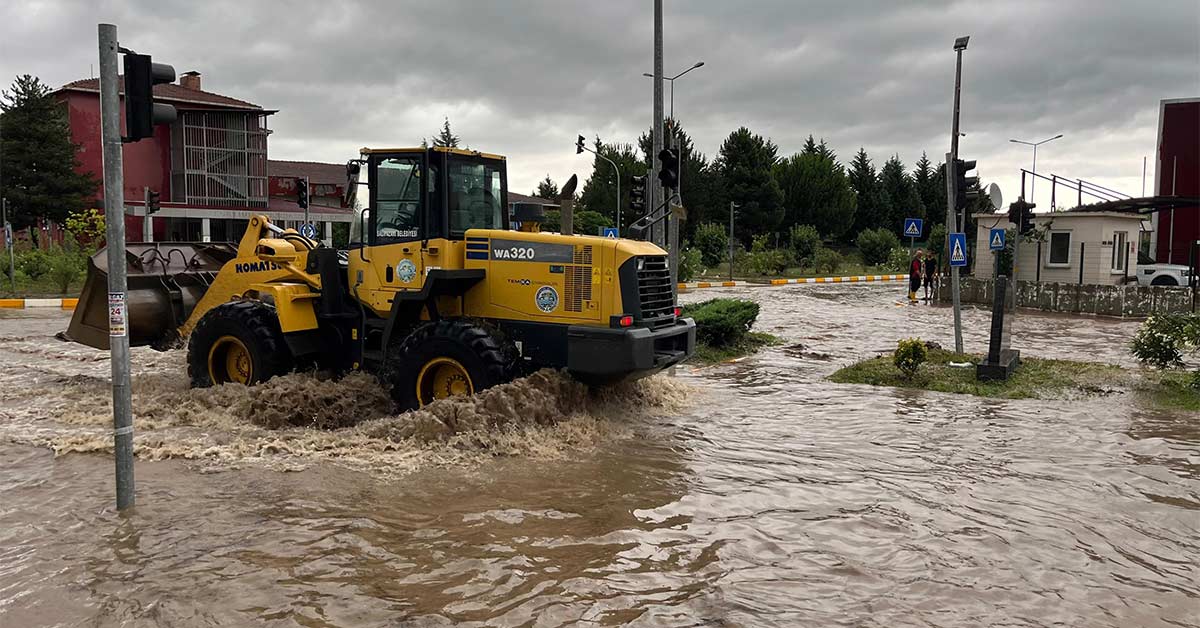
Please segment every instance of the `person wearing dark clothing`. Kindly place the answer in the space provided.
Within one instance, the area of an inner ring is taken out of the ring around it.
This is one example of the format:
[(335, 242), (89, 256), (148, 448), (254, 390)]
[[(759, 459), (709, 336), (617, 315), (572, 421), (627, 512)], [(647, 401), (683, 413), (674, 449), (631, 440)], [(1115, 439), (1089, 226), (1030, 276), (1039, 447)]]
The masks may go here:
[(932, 251), (925, 254), (923, 283), (924, 289), (924, 296), (926, 300), (931, 300), (931, 291), (935, 291), (938, 277), (937, 259)]
[(920, 288), (924, 267), (922, 261), (922, 250), (917, 250), (910, 264), (909, 291), (909, 300), (915, 303), (917, 300), (917, 292)]

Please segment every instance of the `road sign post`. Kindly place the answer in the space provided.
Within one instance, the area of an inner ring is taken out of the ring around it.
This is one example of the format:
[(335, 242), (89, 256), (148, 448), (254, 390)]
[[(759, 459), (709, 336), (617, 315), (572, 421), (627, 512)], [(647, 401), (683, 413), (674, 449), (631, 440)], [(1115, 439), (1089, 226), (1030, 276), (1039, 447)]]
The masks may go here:
[(919, 238), (923, 232), (923, 220), (919, 218), (906, 218), (904, 222), (903, 235), (909, 238), (910, 242), (910, 257), (915, 244), (915, 239)]
[(968, 263), (966, 237), (964, 233), (952, 233), (948, 235), (950, 254), (949, 262), (951, 267), (958, 268), (966, 267)]
[(619, 238), (619, 230), (615, 227), (602, 227), (600, 236), (601, 235), (606, 238), (616, 239)]
[(999, 269), (1001, 252), (1006, 248), (1006, 230), (1002, 228), (992, 228), (989, 232), (989, 249), (994, 253), (994, 267), (993, 278), (999, 277)]

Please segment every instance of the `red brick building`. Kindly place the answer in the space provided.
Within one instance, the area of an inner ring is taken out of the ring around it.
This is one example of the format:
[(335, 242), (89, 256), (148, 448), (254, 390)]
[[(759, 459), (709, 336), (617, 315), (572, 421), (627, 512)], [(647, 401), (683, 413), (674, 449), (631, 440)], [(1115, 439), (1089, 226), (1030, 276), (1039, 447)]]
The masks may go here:
[[(308, 211), (325, 240), (332, 236), (332, 223), (351, 223), (354, 211), (346, 205), (344, 166), (312, 163), (307, 171), (298, 166), (306, 162), (272, 162), (268, 160), (268, 117), (277, 112), (245, 101), (202, 90), (200, 73), (186, 72), (177, 83), (154, 86), (155, 100), (177, 107), (177, 122), (157, 127), (154, 137), (123, 146), (127, 240), (140, 241), (148, 236), (155, 241), (225, 241), (239, 238), (252, 214), (265, 213), (276, 223), (297, 227), (305, 215), (296, 202), (293, 178), (298, 172), (320, 175), (309, 184), (320, 186)], [(102, 178), (101, 128), (98, 79), (85, 79), (67, 84), (54, 93), (66, 106), (73, 141), (79, 145), (80, 168)], [(150, 216), (151, 229), (145, 230), (145, 190), (159, 191), (162, 210)], [(278, 165), (280, 173), (272, 172), (272, 165)]]
[[(1200, 98), (1165, 99), (1160, 102), (1160, 110), (1155, 173), (1155, 196), (1200, 197)], [(1156, 213), (1153, 218), (1155, 234), (1151, 255), (1160, 263), (1188, 264), (1192, 244), (1200, 239), (1200, 207), (1190, 206)]]

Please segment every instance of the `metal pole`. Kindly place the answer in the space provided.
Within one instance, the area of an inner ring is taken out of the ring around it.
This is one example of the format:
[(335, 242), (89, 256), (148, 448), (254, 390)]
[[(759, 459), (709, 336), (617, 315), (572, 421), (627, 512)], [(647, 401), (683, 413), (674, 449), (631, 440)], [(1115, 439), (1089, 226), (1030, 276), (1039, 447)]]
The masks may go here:
[(147, 185), (143, 190), (144, 211), (143, 232), (143, 242), (151, 242), (153, 232), (149, 201), (150, 195), (150, 189)]
[[(958, 145), (962, 55), (962, 48), (957, 48), (956, 53), (956, 62), (951, 151), (946, 154), (947, 218), (948, 233), (958, 233), (958, 226), (956, 222), (956, 204), (955, 173)], [(964, 353), (962, 330), (961, 309), (960, 275), (958, 266), (951, 265), (951, 282), (956, 354)], [(951, 238), (947, 237), (945, 258), (949, 263), (951, 259), (950, 242)]]
[[(1174, 229), (1175, 225), (1174, 216), (1174, 207), (1173, 204), (1169, 212), (1168, 246), (1168, 256), (1167, 263), (1170, 264), (1174, 263), (1173, 255), (1174, 235)], [(1173, 159), (1172, 188), (1172, 196), (1176, 196), (1177, 155)]]
[(3, 224), (6, 244), (9, 256), (9, 273), (10, 282), (14, 295), (16, 294), (15, 273), (15, 248), (13, 240), (13, 231), (12, 226), (7, 217), (7, 198), (0, 199), (0, 208), (3, 214), (0, 220)]
[[(653, 55), (654, 59), (652, 145), (650, 182), (650, 206), (656, 208), (664, 204), (665, 199), (663, 187), (656, 177), (661, 168), (659, 157), (664, 145), (663, 136), (663, 25), (662, 0), (654, 0), (654, 46)], [(665, 249), (667, 248), (665, 225), (660, 221), (651, 226), (651, 241)]]
[(734, 211), (736, 206), (734, 202), (730, 201), (729, 207), (730, 211), (729, 218), (729, 277), (730, 281), (733, 281), (734, 256)]
[(108, 309), (110, 340), (117, 508), (121, 511), (134, 505), (133, 433), (130, 382), (130, 362), (126, 315), (126, 276), (123, 168), (118, 77), (118, 49), (117, 26), (101, 23), (98, 27), (103, 157), (103, 177), (105, 206), (108, 283)]
[(1141, 196), (1145, 198), (1145, 187), (1147, 168), (1147, 159), (1144, 155), (1143, 162), (1143, 168), (1142, 187), (1142, 191)]
[(1033, 155), (1032, 172), (1030, 194), (1030, 202), (1036, 203), (1035, 198), (1035, 192), (1037, 176), (1036, 175), (1036, 160), (1037, 144), (1033, 144)]
[(309, 177), (305, 176), (305, 191), (306, 195), (304, 211), (304, 224), (309, 224), (310, 220), (310, 214), (309, 205), (311, 205), (311, 189)]
[(1057, 179), (1057, 175), (1052, 175), (1052, 179), (1051, 182), (1052, 186), (1051, 201), (1051, 209), (1052, 211), (1056, 210), (1056, 195)]

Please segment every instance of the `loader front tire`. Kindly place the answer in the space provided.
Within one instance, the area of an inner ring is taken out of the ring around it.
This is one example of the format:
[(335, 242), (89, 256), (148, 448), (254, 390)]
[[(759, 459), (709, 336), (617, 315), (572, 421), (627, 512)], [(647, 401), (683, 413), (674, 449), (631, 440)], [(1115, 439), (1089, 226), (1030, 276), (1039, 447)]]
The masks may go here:
[(293, 359), (282, 333), (274, 307), (263, 302), (246, 300), (226, 303), (212, 309), (202, 317), (191, 334), (188, 347), (188, 368), (191, 385), (198, 388), (229, 383), (254, 385), (292, 370)]
[(468, 319), (447, 319), (420, 325), (389, 356), (386, 376), (394, 400), (404, 409), (415, 409), (439, 399), (460, 395), (472, 395), (495, 385), (509, 381), (514, 377), (517, 350), (489, 325)]

